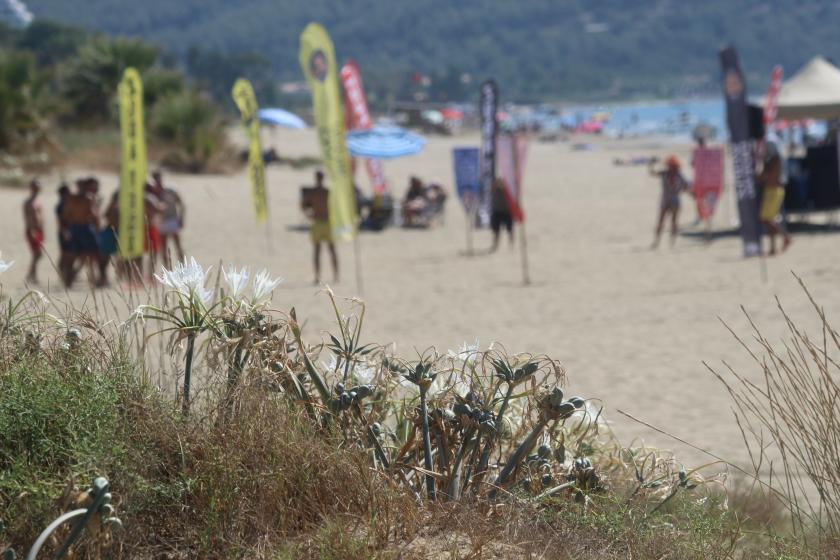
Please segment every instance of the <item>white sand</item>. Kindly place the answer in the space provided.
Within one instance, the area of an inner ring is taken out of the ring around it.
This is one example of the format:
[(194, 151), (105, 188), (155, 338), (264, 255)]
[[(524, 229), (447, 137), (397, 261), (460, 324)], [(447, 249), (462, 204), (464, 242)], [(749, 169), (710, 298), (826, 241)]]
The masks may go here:
[[(612, 158), (676, 152), (686, 163), (690, 146), (658, 147), (642, 141), (596, 141), (593, 151), (573, 152), (567, 143), (547, 144), (532, 143), (525, 175), (525, 204), (533, 286), (521, 286), (520, 255), (505, 244), (496, 255), (467, 258), (459, 254), (465, 247), (463, 211), (452, 194), (443, 226), (429, 231), (389, 230), (361, 235), (365, 298), (368, 304), (364, 341), (395, 342), (401, 355), (433, 345), (444, 351), (467, 341), (502, 341), (508, 350), (550, 354), (566, 365), (571, 393), (603, 399), (608, 415), (627, 444), (636, 435), (649, 443), (674, 449), (692, 463), (704, 459), (675, 442), (627, 420), (614, 411), (619, 408), (732, 459), (745, 460), (743, 444), (731, 416), (729, 397), (701, 362), (716, 364), (725, 359), (739, 371), (759, 372), (718, 320), (719, 316), (746, 337), (750, 332), (738, 306), (744, 305), (771, 339), (779, 339), (785, 329), (773, 298), (777, 294), (793, 317), (821, 337), (808, 302), (789, 271), (800, 274), (830, 317), (837, 315), (840, 302), (836, 234), (800, 235), (786, 255), (767, 260), (767, 283), (761, 281), (759, 260), (742, 260), (740, 239), (730, 235), (707, 246), (696, 238), (681, 237), (673, 250), (665, 243), (656, 253), (649, 250), (660, 188), (643, 167), (614, 167)], [(312, 171), (272, 166), (268, 172), (273, 249), (269, 249), (265, 229), (255, 227), (246, 173), (229, 176), (167, 176), (188, 203), (185, 248), (202, 262), (265, 266), (286, 280), (274, 296), (277, 308), (296, 307), (311, 341), (334, 324), (327, 298), (312, 285), (311, 250), (306, 233), (288, 228), (305, 222), (298, 208), (298, 186), (310, 182)], [(433, 138), (422, 155), (385, 163), (386, 174), (401, 196), (411, 173), (452, 186), (451, 147), (479, 143), (474, 135), (450, 139)], [(3, 259), (17, 260), (16, 267), (1, 277), (5, 291), (21, 294), (28, 257), (22, 234), (22, 190), (0, 189), (0, 247)], [(267, 133), (264, 140), (286, 156), (314, 155), (318, 152), (312, 131)], [(335, 289), (339, 295), (356, 295), (351, 243), (339, 248), (343, 275)], [(57, 176), (46, 177), (47, 250), (56, 252), (56, 227), (52, 212)], [(714, 225), (727, 229), (736, 211), (728, 191)], [(117, 176), (101, 173), (105, 196), (116, 188)], [(681, 222), (688, 225), (694, 218), (694, 206), (686, 197)], [(491, 235), (486, 230), (476, 234), (477, 246), (488, 247)], [(79, 286), (73, 297), (83, 299), (85, 291)]]

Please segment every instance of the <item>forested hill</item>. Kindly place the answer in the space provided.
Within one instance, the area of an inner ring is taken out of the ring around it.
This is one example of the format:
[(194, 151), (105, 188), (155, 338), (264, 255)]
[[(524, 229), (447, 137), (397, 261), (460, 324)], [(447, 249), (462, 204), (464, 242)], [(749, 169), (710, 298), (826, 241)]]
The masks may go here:
[(270, 60), (280, 80), (300, 80), (297, 58), (299, 33), (310, 20), (322, 22), (334, 38), (339, 59), (353, 57), (359, 62), (369, 89), (404, 96), (410, 93), (410, 76), (416, 72), (431, 76), (435, 97), (471, 95), (476, 86), (462, 84), (465, 72), (478, 79), (493, 75), (499, 80), (505, 98), (525, 100), (592, 97), (676, 96), (717, 92), (717, 50), (727, 42), (736, 44), (753, 88), (765, 88), (772, 65), (780, 63), (790, 75), (816, 53), (840, 60), (840, 42), (836, 39), (840, 5), (836, 0), (703, 0), (695, 3), (682, 0), (417, 0), (411, 1), (361, 0), (25, 0), (33, 14), (115, 34), (137, 35), (158, 43), (179, 58), (191, 48), (228, 53), (258, 52)]

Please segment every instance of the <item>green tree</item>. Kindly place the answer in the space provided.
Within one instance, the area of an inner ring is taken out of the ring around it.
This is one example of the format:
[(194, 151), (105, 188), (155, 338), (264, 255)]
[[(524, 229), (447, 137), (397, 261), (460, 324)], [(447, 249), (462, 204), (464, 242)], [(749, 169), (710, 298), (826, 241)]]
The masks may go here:
[(74, 56), (78, 50), (88, 39), (88, 33), (80, 28), (63, 24), (58, 22), (36, 18), (21, 34), (15, 45), (17, 49), (35, 52), (39, 66), (53, 65)]
[(75, 119), (84, 121), (107, 120), (112, 116), (115, 108), (114, 97), (125, 68), (133, 67), (142, 73), (154, 64), (158, 55), (158, 48), (140, 40), (123, 38), (109, 39), (96, 37), (92, 39), (79, 48), (77, 55), (67, 67), (62, 79), (62, 91), (70, 107), (70, 116)]
[(185, 83), (183, 74), (176, 70), (165, 68), (153, 67), (142, 74), (143, 85), (144, 103), (146, 107), (152, 107), (161, 99), (170, 95), (180, 93), (185, 90)]
[(15, 151), (30, 147), (37, 147), (46, 140), (47, 123), (43, 114), (44, 102), (44, 82), (36, 67), (34, 57), (30, 54), (4, 50), (0, 50), (0, 151)]

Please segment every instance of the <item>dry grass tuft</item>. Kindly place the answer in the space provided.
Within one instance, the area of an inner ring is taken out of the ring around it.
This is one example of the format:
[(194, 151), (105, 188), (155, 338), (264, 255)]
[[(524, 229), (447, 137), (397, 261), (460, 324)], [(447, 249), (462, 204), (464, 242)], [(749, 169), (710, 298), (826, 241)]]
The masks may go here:
[(820, 319), (822, 330), (816, 339), (798, 328), (777, 299), (778, 309), (788, 328), (789, 338), (778, 346), (767, 339), (745, 311), (753, 330), (752, 337), (761, 351), (755, 351), (731, 329), (732, 334), (758, 365), (762, 374), (759, 382), (735, 371), (724, 362), (727, 372), (721, 373), (706, 365), (727, 388), (735, 405), (734, 413), (750, 456), (756, 480), (764, 492), (772, 495), (768, 500), (780, 500), (788, 511), (795, 534), (806, 537), (815, 531), (820, 541), (840, 537), (840, 390), (840, 365), (837, 360), (840, 349), (840, 336), (829, 323), (822, 308), (814, 301), (804, 284), (797, 277)]

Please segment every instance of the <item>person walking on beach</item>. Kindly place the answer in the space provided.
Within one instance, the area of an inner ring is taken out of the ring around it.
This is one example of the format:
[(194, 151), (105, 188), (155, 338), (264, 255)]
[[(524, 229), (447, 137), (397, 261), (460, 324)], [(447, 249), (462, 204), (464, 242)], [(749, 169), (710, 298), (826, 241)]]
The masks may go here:
[(162, 173), (159, 169), (152, 174), (154, 192), (160, 201), (162, 207), (159, 227), (163, 256), (165, 265), (171, 268), (171, 259), (169, 251), (169, 243), (170, 239), (174, 244), (179, 263), (184, 260), (184, 252), (181, 244), (180, 233), (184, 225), (185, 208), (182, 199), (172, 187), (165, 187), (162, 178)]
[(333, 273), (334, 281), (338, 283), (339, 271), (337, 256), (332, 236), (329, 217), (329, 191), (324, 185), (324, 173), (320, 170), (315, 173), (315, 187), (309, 190), (308, 201), (304, 202), (303, 210), (311, 220), (310, 234), (314, 252), (315, 285), (320, 282), (320, 262), (321, 244), (325, 243), (329, 249)]
[(66, 286), (72, 285), (76, 274), (76, 260), (82, 260), (82, 266), (87, 266), (89, 282), (93, 285), (97, 285), (96, 272), (98, 267), (99, 253), (97, 238), (99, 220), (96, 195), (98, 191), (98, 181), (92, 177), (76, 181), (77, 192), (69, 195), (66, 199), (62, 210), (62, 219), (67, 225), (69, 233), (68, 254), (66, 275), (64, 279)]
[(758, 183), (761, 187), (761, 197), (760, 220), (769, 238), (770, 244), (769, 256), (776, 255), (776, 234), (781, 235), (783, 240), (781, 252), (785, 251), (791, 243), (791, 237), (779, 224), (778, 219), (785, 196), (785, 190), (781, 180), (782, 168), (781, 158), (777, 151), (771, 151), (765, 161), (764, 166), (758, 177)]
[(23, 209), (25, 228), (25, 237), (32, 256), (26, 280), (31, 283), (37, 283), (37, 265), (43, 254), (44, 233), (44, 229), (42, 205), (39, 195), (40, 195), (41, 185), (37, 179), (33, 178), (30, 183), (30, 195), (24, 203)]
[(493, 240), (491, 248), (489, 252), (492, 253), (498, 249), (500, 232), (503, 226), (506, 230), (512, 247), (514, 238), (513, 227), (513, 221), (508, 202), (504, 184), (502, 178), (497, 178), (493, 183), (491, 194), (491, 216), (490, 223), (493, 234)]
[(680, 207), (679, 194), (688, 189), (688, 183), (680, 172), (680, 163), (678, 158), (672, 155), (665, 160), (665, 169), (656, 169), (655, 165), (658, 160), (654, 158), (650, 159), (649, 170), (650, 174), (660, 179), (662, 189), (659, 212), (652, 249), (657, 249), (661, 236), (666, 220), (670, 219), (671, 246), (675, 244), (678, 227), (678, 219)]

